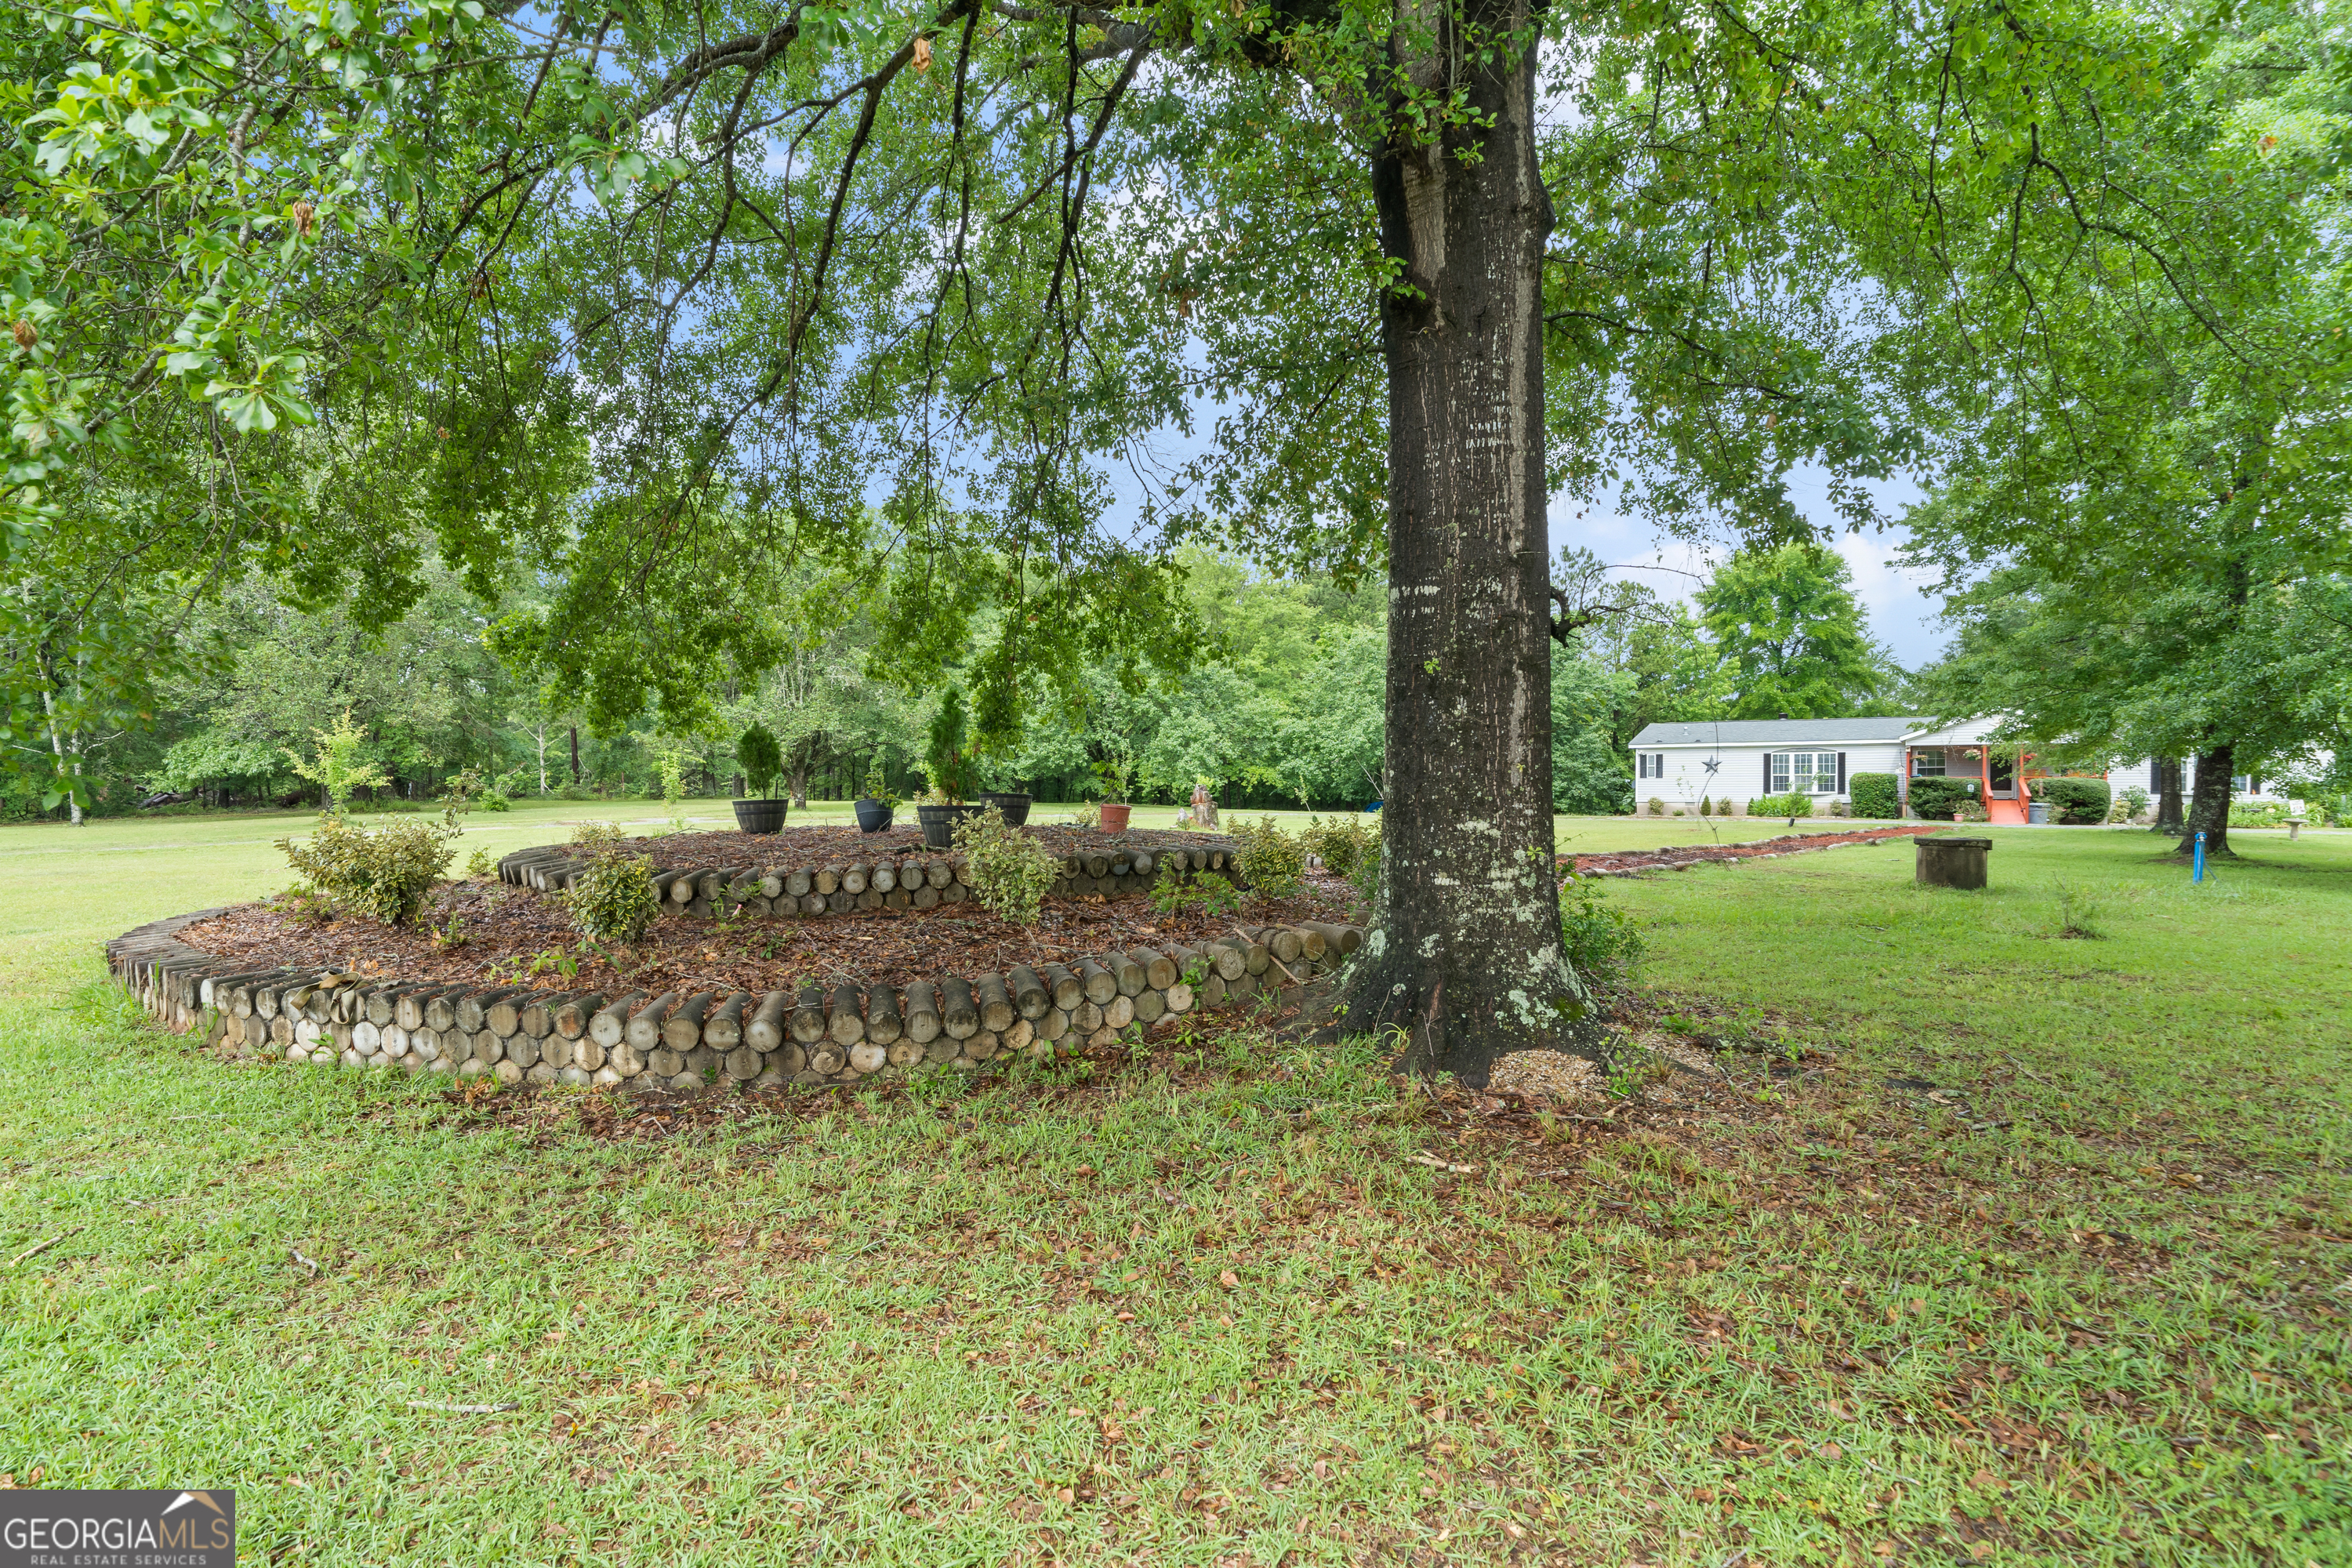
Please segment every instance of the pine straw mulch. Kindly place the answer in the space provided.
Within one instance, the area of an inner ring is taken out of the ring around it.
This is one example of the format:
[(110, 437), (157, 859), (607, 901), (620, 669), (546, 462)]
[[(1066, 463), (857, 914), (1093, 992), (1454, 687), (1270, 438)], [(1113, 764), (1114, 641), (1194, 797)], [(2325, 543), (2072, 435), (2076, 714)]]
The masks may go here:
[[(605, 956), (581, 941), (555, 900), (518, 887), (481, 879), (446, 884), (414, 927), (392, 927), (357, 916), (309, 923), (269, 903), (245, 905), (181, 931), (179, 940), (221, 957), (293, 968), (348, 968), (361, 973), (421, 980), (532, 984), (550, 991), (793, 990), (803, 982), (908, 984), (917, 980), (1001, 973), (1017, 963), (1039, 964), (1173, 942), (1200, 942), (1232, 933), (1241, 921), (1258, 925), (1346, 921), (1353, 889), (1337, 879), (1310, 874), (1307, 892), (1288, 900), (1251, 896), (1238, 916), (1207, 916), (1192, 906), (1171, 917), (1159, 914), (1146, 896), (1047, 898), (1037, 925), (1026, 928), (1001, 920), (972, 900), (925, 910), (881, 910), (809, 917), (752, 917), (722, 921), (690, 915), (669, 904), (642, 942)], [(544, 954), (578, 964), (575, 975), (551, 961), (534, 975), (529, 970)]]
[[(752, 866), (802, 868), (887, 858), (927, 858), (944, 853), (928, 847), (908, 807), (908, 819), (879, 833), (867, 834), (854, 826), (787, 826), (773, 835), (750, 835), (732, 829), (661, 835), (627, 841), (628, 849), (649, 856), (660, 868), (697, 871)], [(1183, 847), (1232, 850), (1236, 844), (1229, 835), (1143, 828), (1113, 835), (1065, 824), (1029, 824), (1022, 830), (1057, 856)]]

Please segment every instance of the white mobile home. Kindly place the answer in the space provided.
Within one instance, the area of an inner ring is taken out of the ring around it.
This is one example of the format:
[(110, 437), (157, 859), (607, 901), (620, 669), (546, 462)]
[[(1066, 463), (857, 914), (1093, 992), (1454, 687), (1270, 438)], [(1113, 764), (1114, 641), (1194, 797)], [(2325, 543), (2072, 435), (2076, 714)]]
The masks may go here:
[(1633, 739), (1637, 811), (1655, 797), (1672, 807), (1695, 807), (1702, 799), (1744, 803), (1759, 795), (1802, 792), (1821, 800), (1846, 800), (1850, 777), (1858, 772), (1902, 775), (1906, 737), (1922, 724), (1915, 716), (1804, 720), (1675, 721), (1649, 725)]

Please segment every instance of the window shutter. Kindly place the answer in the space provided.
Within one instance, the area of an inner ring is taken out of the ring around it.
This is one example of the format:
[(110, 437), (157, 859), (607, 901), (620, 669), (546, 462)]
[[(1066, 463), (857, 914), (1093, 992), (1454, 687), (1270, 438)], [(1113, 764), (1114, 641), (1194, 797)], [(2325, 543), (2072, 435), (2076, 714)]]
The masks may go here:
[(1772, 793), (1773, 753), (1766, 752), (1763, 761), (1763, 784), (1761, 793), (1768, 795)]
[(1843, 795), (1846, 792), (1847, 772), (1847, 753), (1842, 752), (1837, 753), (1836, 773), (1836, 793)]
[(2163, 763), (2161, 759), (2151, 759), (2150, 792), (2160, 795), (2163, 789)]

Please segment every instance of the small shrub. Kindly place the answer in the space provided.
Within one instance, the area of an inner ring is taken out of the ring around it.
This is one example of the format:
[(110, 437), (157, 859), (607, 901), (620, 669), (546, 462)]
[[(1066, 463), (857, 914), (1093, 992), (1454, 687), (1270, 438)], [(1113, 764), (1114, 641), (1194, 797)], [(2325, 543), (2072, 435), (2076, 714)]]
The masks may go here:
[(494, 813), (510, 812), (514, 805), (511, 797), (494, 787), (485, 791), (477, 803), (483, 811)]
[(1240, 907), (1240, 896), (1228, 879), (1213, 873), (1202, 873), (1189, 879), (1171, 865), (1159, 872), (1149, 896), (1151, 906), (1160, 916), (1172, 918), (1188, 908), (1197, 909), (1205, 914), (1215, 918), (1235, 912)]
[(749, 795), (755, 798), (768, 798), (782, 769), (782, 752), (778, 738), (762, 723), (755, 720), (740, 736), (736, 744), (737, 760), (741, 768)]
[(1848, 778), (1848, 790), (1853, 816), (1858, 818), (1892, 819), (1900, 816), (1901, 805), (1897, 792), (1897, 778), (1894, 773), (1853, 773)]
[(863, 787), (863, 798), (894, 809), (901, 801), (901, 797), (886, 784), (880, 755), (877, 753), (868, 769)]
[(1380, 849), (1377, 820), (1370, 813), (1337, 817), (1328, 824), (1315, 816), (1299, 836), (1305, 847), (1331, 874), (1352, 881), (1366, 856), (1376, 858)]
[(595, 798), (594, 792), (586, 784), (575, 782), (563, 784), (554, 791), (555, 797), (564, 801), (584, 801)]
[(1560, 887), (1560, 912), (1563, 939), (1570, 963), (1595, 988), (1611, 988), (1628, 979), (1646, 950), (1637, 926), (1629, 913), (1607, 904), (1599, 880), (1570, 875)]
[(1661, 797), (1652, 797), (1646, 803), (1648, 815), (1654, 817), (1660, 817), (1665, 815), (1664, 803)]
[(1959, 778), (1918, 777), (1910, 780), (1909, 805), (1919, 817), (1927, 820), (1950, 820), (1962, 802), (1973, 800), (1977, 786), (1976, 780)]
[(466, 874), (470, 879), (487, 879), (495, 874), (495, 864), (487, 847), (477, 847), (469, 857), (466, 868)]
[(583, 823), (575, 828), (572, 843), (591, 849), (588, 866), (560, 896), (575, 929), (592, 942), (624, 945), (639, 940), (659, 912), (661, 900), (653, 882), (653, 864), (649, 858), (627, 853), (620, 828), (610, 823)]
[(1096, 803), (1083, 803), (1073, 808), (1071, 818), (1072, 825), (1082, 829), (1094, 830), (1099, 826), (1099, 805)]
[(434, 884), (441, 879), (454, 855), (452, 831), (424, 821), (392, 822), (371, 832), (338, 816), (322, 817), (310, 840), (282, 838), (276, 843), (293, 868), (308, 879), (310, 891), (335, 908), (394, 925), (412, 922)]
[(1813, 813), (1813, 801), (1811, 795), (1802, 792), (1791, 792), (1782, 795), (1760, 797), (1748, 803), (1750, 816), (1777, 816), (1792, 819), (1810, 817)]
[(1008, 826), (1000, 809), (992, 805), (959, 824), (954, 832), (954, 846), (968, 858), (972, 890), (979, 902), (992, 912), (1015, 924), (1029, 925), (1037, 921), (1043, 899), (1060, 872), (1060, 860), (1023, 830)]
[(1271, 816), (1263, 816), (1255, 826), (1237, 823), (1234, 834), (1238, 844), (1237, 863), (1252, 890), (1268, 897), (1291, 897), (1303, 890), (1307, 849), (1300, 837), (1284, 832)]
[(2106, 900), (2100, 892), (2078, 883), (2071, 883), (2060, 879), (2054, 885), (2060, 937), (2081, 939), (2102, 939), (2107, 934), (2099, 923), (2106, 909)]
[(2137, 819), (2149, 805), (2151, 797), (2146, 789), (2132, 785), (2115, 796), (2107, 818), (2110, 823), (2129, 823)]
[(2233, 802), (2229, 811), (2229, 826), (2232, 827), (2263, 828), (2281, 826), (2289, 813), (2287, 805), (2282, 802)]
[(569, 842), (574, 847), (600, 852), (618, 847), (625, 840), (625, 835), (618, 825), (607, 821), (591, 820), (576, 824)]
[(2051, 805), (2056, 822), (2065, 825), (2095, 825), (2106, 819), (2111, 801), (2111, 790), (2105, 780), (2058, 777), (2037, 781), (2030, 786), (2032, 795)]
[(1961, 801), (1953, 813), (1955, 819), (1964, 823), (1982, 823), (1989, 820), (1988, 809), (1980, 803), (1973, 798), (1968, 798)]

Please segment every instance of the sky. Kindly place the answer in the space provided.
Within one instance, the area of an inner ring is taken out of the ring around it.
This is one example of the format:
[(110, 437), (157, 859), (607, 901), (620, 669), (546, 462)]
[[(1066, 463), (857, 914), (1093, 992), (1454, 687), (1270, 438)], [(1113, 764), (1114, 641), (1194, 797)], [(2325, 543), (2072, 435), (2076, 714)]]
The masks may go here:
[[(1915, 670), (1938, 657), (1948, 639), (1937, 618), (1941, 601), (1927, 592), (1935, 580), (1933, 573), (1906, 573), (1895, 559), (1908, 534), (1899, 526), (1884, 532), (1844, 533), (1828, 500), (1824, 474), (1802, 468), (1788, 478), (1789, 493), (1801, 513), (1818, 525), (1841, 527), (1835, 545), (1852, 570), (1854, 588), (1868, 615), (1871, 637), (1888, 647), (1903, 668)], [(1549, 515), (1552, 555), (1568, 546), (1581, 544), (1616, 569), (1611, 575), (1645, 584), (1663, 597), (1688, 599), (1712, 564), (1729, 552), (1729, 542), (1698, 543), (1668, 537), (1649, 521), (1620, 512), (1606, 501), (1586, 508), (1565, 497), (1555, 497)], [(1882, 512), (1895, 516), (1925, 496), (1915, 487), (1900, 480), (1874, 486)]]

